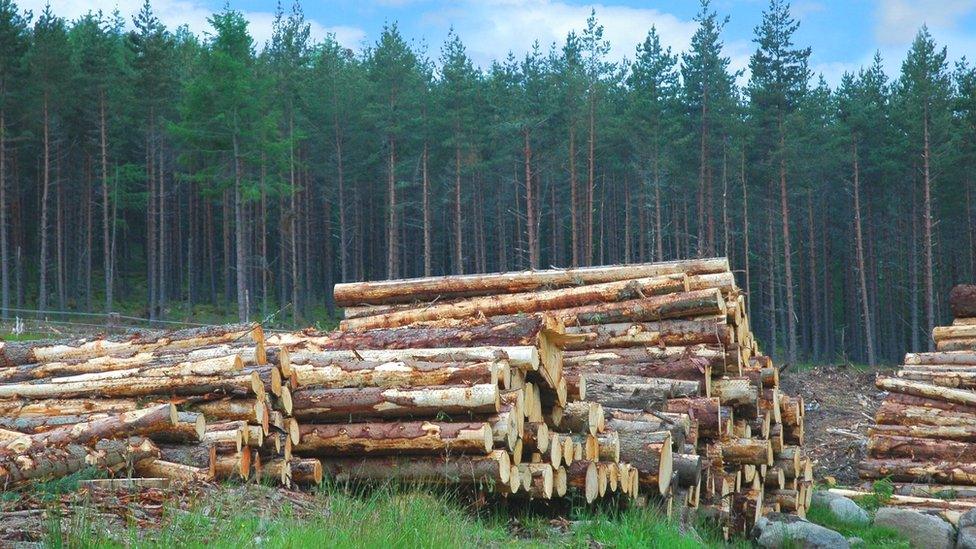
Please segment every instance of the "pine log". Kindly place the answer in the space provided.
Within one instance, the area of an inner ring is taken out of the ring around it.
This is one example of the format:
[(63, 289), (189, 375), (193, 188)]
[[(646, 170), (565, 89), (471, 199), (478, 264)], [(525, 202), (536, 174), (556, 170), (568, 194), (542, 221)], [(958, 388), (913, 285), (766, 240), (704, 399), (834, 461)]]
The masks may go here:
[(947, 402), (942, 400), (910, 395), (897, 393), (889, 393), (885, 399), (885, 402), (908, 406), (912, 406), (929, 408), (935, 410), (944, 410), (967, 414), (972, 414), (976, 415), (976, 405), (970, 405)]
[(56, 383), (49, 382), (0, 385), (0, 398), (28, 398), (37, 399), (82, 397), (139, 397), (153, 395), (198, 395), (210, 393), (246, 394), (259, 394), (264, 392), (263, 385), (258, 377), (249, 374), (225, 376), (203, 376), (191, 375), (168, 377), (144, 377), (128, 378), (124, 377), (126, 370), (112, 372), (121, 376), (117, 378), (96, 380), (82, 379), (86, 376), (74, 376), (70, 378), (54, 378), (65, 381)]
[(8, 399), (0, 401), (0, 416), (13, 417), (52, 417), (72, 415), (83, 415), (99, 413), (114, 414), (135, 410), (141, 407), (141, 403), (134, 399), (65, 399), (31, 400)]
[(524, 430), (522, 434), (523, 448), (524, 451), (535, 451), (543, 454), (548, 451), (551, 440), (551, 435), (547, 425), (543, 422), (530, 422), (525, 424)]
[(725, 464), (742, 465), (774, 465), (774, 457), (771, 443), (767, 440), (742, 438), (736, 439), (723, 440), (721, 443), (722, 457)]
[(321, 484), (324, 478), (323, 465), (320, 460), (311, 458), (298, 458), (290, 460), (290, 464), (291, 479), (292, 483), (302, 486), (316, 486)]
[(896, 373), (899, 378), (910, 380), (920, 381), (944, 387), (948, 387), (964, 389), (972, 389), (976, 388), (976, 372), (964, 372), (940, 370), (903, 370)]
[(135, 473), (142, 477), (149, 478), (163, 478), (181, 482), (197, 484), (211, 482), (215, 479), (209, 469), (154, 458), (150, 458), (139, 461), (134, 464)]
[(858, 470), (861, 478), (870, 479), (888, 478), (896, 482), (931, 482), (951, 484), (976, 485), (976, 463), (935, 462), (924, 463), (903, 459), (866, 459), (859, 463)]
[(236, 454), (217, 454), (214, 463), (214, 477), (219, 480), (225, 480), (235, 478), (240, 478), (246, 481), (250, 476), (252, 467), (253, 453), (246, 448)]
[(169, 332), (147, 332), (109, 338), (56, 341), (44, 340), (21, 342), (0, 342), (0, 367), (9, 367), (27, 364), (86, 359), (109, 355), (130, 353), (134, 351), (155, 351), (196, 348), (201, 346), (232, 342), (249, 338), (255, 341), (263, 341), (263, 332), (258, 325), (238, 324), (187, 329)]
[(639, 471), (641, 484), (645, 486), (653, 486), (656, 493), (663, 495), (667, 493), (671, 481), (673, 466), (670, 432), (665, 431), (654, 433), (643, 433), (639, 432), (623, 433), (618, 433), (620, 449), (619, 456), (621, 460), (631, 464)]
[(699, 436), (709, 438), (716, 438), (723, 433), (721, 413), (723, 408), (717, 398), (692, 398), (670, 399), (664, 404), (664, 411), (672, 413), (682, 413), (687, 414), (697, 422)]
[(962, 338), (944, 339), (936, 342), (936, 351), (976, 351), (976, 337), (970, 337), (968, 338)]
[(206, 422), (203, 414), (192, 412), (178, 412), (175, 423), (171, 425), (161, 427), (158, 431), (146, 434), (152, 441), (158, 443), (162, 442), (193, 443), (201, 441), (206, 429)]
[(171, 428), (178, 419), (176, 407), (171, 404), (165, 404), (97, 419), (87, 422), (58, 428), (21, 438), (4, 444), (4, 448), (15, 453), (30, 453), (44, 447), (66, 446), (70, 444), (91, 444), (99, 440), (135, 436), (144, 436)]
[(599, 494), (599, 484), (597, 468), (596, 464), (591, 461), (580, 460), (575, 462), (566, 468), (568, 485), (582, 492), (588, 504), (596, 500)]
[(584, 339), (567, 343), (564, 350), (587, 350), (611, 348), (670, 346), (692, 346), (701, 344), (731, 346), (733, 341), (733, 332), (729, 325), (722, 321), (710, 320), (699, 321), (695, 320), (664, 320), (656, 322), (603, 324), (599, 325), (567, 326), (566, 333), (572, 335), (582, 335)]
[[(563, 364), (568, 367), (581, 364), (620, 365), (645, 364), (667, 368), (665, 365), (692, 360), (705, 362), (713, 375), (726, 374), (731, 362), (738, 360), (736, 355), (731, 355), (721, 348), (701, 345), (686, 347), (658, 347), (603, 349), (592, 351), (566, 351), (563, 356)], [(704, 366), (700, 364), (694, 364), (694, 368), (699, 368), (698, 377), (704, 373)], [(693, 367), (690, 362), (686, 367)], [(672, 370), (678, 366), (671, 366)]]
[(885, 425), (923, 425), (953, 427), (969, 427), (976, 428), (976, 414), (937, 409), (929, 407), (904, 405), (887, 399), (879, 406), (875, 416), (875, 423)]
[(32, 446), (26, 453), (0, 452), (0, 483), (9, 485), (32, 479), (59, 478), (90, 467), (105, 468), (112, 468), (124, 463), (136, 462), (149, 458), (159, 458), (159, 450), (147, 439), (135, 437), (128, 439), (104, 439), (96, 441), (93, 446), (75, 443), (60, 446), (44, 445)]
[(598, 402), (606, 406), (624, 408), (645, 409), (649, 407), (659, 406), (669, 399), (676, 398), (698, 396), (700, 392), (700, 383), (696, 381), (638, 377), (601, 374), (586, 374), (588, 398), (594, 402)]
[(186, 409), (203, 414), (208, 419), (214, 421), (242, 420), (261, 424), (268, 423), (269, 419), (267, 407), (263, 401), (253, 398), (240, 399), (228, 398), (197, 403), (189, 405)]
[(950, 365), (971, 365), (976, 366), (976, 351), (971, 351), (963, 350), (961, 351), (929, 352), (917, 353), (907, 353), (904, 358), (904, 365), (937, 365), (941, 364)]
[(950, 289), (949, 300), (950, 308), (954, 317), (959, 318), (976, 317), (976, 285), (966, 284), (959, 284)]
[(652, 296), (646, 298), (591, 305), (549, 311), (552, 315), (567, 325), (589, 325), (631, 322), (644, 322), (680, 318), (725, 314), (725, 301), (720, 291), (715, 289), (693, 291)]
[(293, 396), (293, 414), (300, 420), (317, 420), (352, 418), (385, 417), (434, 416), (438, 414), (489, 414), (498, 412), (500, 407), (500, 392), (497, 385), (485, 384), (470, 386), (449, 386), (443, 387), (391, 389), (371, 388), (319, 389), (307, 388), (297, 391)]
[(875, 425), (870, 427), (868, 432), (870, 436), (887, 435), (959, 441), (964, 442), (976, 442), (976, 426), (968, 425), (957, 426), (921, 425)]
[(877, 459), (909, 459), (917, 461), (975, 462), (976, 462), (976, 444), (947, 440), (875, 434), (869, 437), (867, 448), (869, 457)]
[[(535, 463), (523, 463), (519, 465), (520, 469), (527, 472), (530, 481), (523, 488), (530, 498), (551, 499), (555, 488), (554, 469), (549, 464)], [(523, 481), (525, 476), (523, 472)]]
[(15, 367), (0, 369), (0, 382), (6, 383), (29, 382), (59, 382), (67, 378), (96, 380), (101, 379), (114, 379), (120, 377), (164, 377), (174, 375), (213, 375), (240, 370), (244, 364), (240, 354), (235, 352), (220, 356), (203, 358), (191, 357), (184, 353), (173, 355), (159, 355), (147, 352), (134, 355), (130, 357), (101, 357), (79, 362), (58, 362), (22, 365)]
[(976, 406), (976, 392), (965, 390), (949, 388), (927, 383), (913, 381), (889, 377), (877, 377), (876, 386), (883, 390), (934, 399), (957, 404), (962, 404), (970, 406)]
[(663, 362), (647, 363), (621, 362), (616, 359), (608, 360), (602, 360), (598, 355), (591, 355), (593, 360), (582, 360), (564, 361), (564, 371), (567, 376), (589, 376), (593, 374), (604, 374), (656, 378), (678, 379), (696, 381), (700, 381), (708, 387), (711, 380), (711, 368), (705, 360), (692, 358), (684, 359), (676, 359)]
[(495, 384), (507, 389), (511, 383), (511, 374), (509, 363), (505, 359), (486, 362), (465, 363), (405, 361), (387, 362), (361, 361), (335, 361), (303, 365), (299, 364), (293, 365), (294, 388), (313, 387), (332, 389), (355, 387), (418, 387), (425, 386)]
[(422, 482), (441, 484), (460, 484), (509, 485), (512, 468), (509, 454), (503, 450), (496, 450), (485, 456), (466, 455), (458, 456), (396, 456), (357, 458), (353, 457), (339, 458), (327, 458), (320, 460), (324, 471), (330, 479), (341, 482), (351, 480)]
[(335, 424), (300, 424), (301, 440), (293, 449), (295, 453), (311, 456), (336, 456), (402, 454), (459, 453), (488, 454), (492, 449), (493, 443), (491, 425), (483, 422), (453, 423), (419, 421), (413, 422)]
[(582, 402), (573, 402), (569, 403), (563, 408), (562, 419), (558, 425), (558, 428), (563, 431), (575, 433), (581, 433), (594, 435), (601, 431), (601, 424), (603, 424), (603, 407), (597, 402), (586, 401)]
[(462, 297), (508, 294), (553, 288), (568, 287), (682, 273), (696, 274), (719, 273), (729, 271), (728, 260), (723, 258), (629, 265), (489, 274), (432, 277), (416, 279), (337, 284), (334, 290), (334, 297), (339, 306), (366, 304), (381, 304), (430, 301)]
[(758, 404), (759, 394), (758, 388), (746, 377), (732, 378), (734, 377), (725, 377), (712, 381), (712, 390), (715, 395), (723, 406), (747, 406), (754, 407)]
[(695, 487), (700, 486), (701, 478), (704, 466), (701, 456), (697, 454), (691, 454), (675, 453), (673, 456), (673, 466), (674, 470), (677, 474), (678, 485), (686, 487)]
[(160, 458), (165, 461), (190, 466), (201, 469), (208, 477), (213, 477), (215, 464), (217, 453), (215, 447), (201, 444), (159, 444)]
[(409, 361), (443, 363), (468, 363), (506, 361), (514, 367), (527, 371), (539, 370), (540, 361), (539, 350), (533, 346), (504, 346), (502, 347), (465, 347), (418, 349), (348, 350), (327, 350), (315, 351), (301, 350), (290, 353), (289, 357), (291, 365), (327, 366), (335, 362), (363, 361), (368, 362), (392, 362)]
[(687, 275), (675, 274), (602, 283), (579, 287), (479, 297), (474, 297), (446, 304), (433, 304), (424, 307), (399, 311), (393, 311), (380, 315), (342, 320), (339, 327), (344, 330), (357, 330), (405, 326), (413, 323), (448, 318), (462, 319), (477, 315), (493, 316), (523, 313), (530, 313), (584, 306), (597, 303), (626, 301), (640, 297), (688, 291)]

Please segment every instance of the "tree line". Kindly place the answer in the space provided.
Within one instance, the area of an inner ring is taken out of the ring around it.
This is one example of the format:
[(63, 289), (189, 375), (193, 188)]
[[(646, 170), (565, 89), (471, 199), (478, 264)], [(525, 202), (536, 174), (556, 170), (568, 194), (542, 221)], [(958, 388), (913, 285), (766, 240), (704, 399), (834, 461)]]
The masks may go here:
[(23, 309), (109, 311), (128, 305), (154, 319), (171, 318), (207, 305), (250, 319), (276, 315), (277, 321), (298, 324), (335, 314), (330, 291), (335, 282), (727, 255), (749, 294), (753, 327), (765, 345), (787, 360), (895, 361), (906, 350), (928, 348), (930, 329), (947, 316), (944, 295), (953, 282), (972, 281), (976, 268), (973, 173), (976, 162), (976, 70), (965, 60), (954, 63), (922, 26), (894, 79), (884, 72), (881, 56), (832, 87), (809, 69), (810, 49), (793, 43), (798, 24), (784, 0), (770, 0), (757, 27), (747, 76), (732, 69), (721, 37), (728, 19), (703, 0), (689, 49), (679, 53), (666, 46), (653, 27), (628, 60), (614, 60), (595, 12), (565, 40), (477, 67), (454, 31), (437, 51), (407, 41), (394, 23), (357, 53), (330, 37), (314, 41), (300, 5), (278, 10), (270, 42), (256, 45), (242, 14), (228, 7), (209, 18), (213, 30), (204, 37), (162, 25), (148, 0), (130, 24), (121, 14), (92, 13), (69, 22), (51, 10), (30, 14), (10, 0), (0, 0), (0, 305), (4, 319)]

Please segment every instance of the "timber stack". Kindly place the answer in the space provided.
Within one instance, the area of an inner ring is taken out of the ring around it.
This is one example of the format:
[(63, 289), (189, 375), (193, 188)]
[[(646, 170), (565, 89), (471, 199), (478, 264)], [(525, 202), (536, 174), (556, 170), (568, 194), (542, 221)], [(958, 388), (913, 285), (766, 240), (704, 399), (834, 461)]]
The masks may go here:
[(135, 333), (124, 336), (64, 341), (0, 342), (0, 484), (6, 486), (32, 479), (64, 476), (92, 466), (139, 476), (197, 482), (268, 475), (283, 482), (316, 482), (322, 479), (318, 462), (290, 460), (291, 449), (299, 437), (286, 384), (282, 385), (281, 362), (287, 363), (287, 352), (266, 348), (263, 330), (257, 325), (243, 324), (161, 332)]
[(934, 328), (932, 335), (935, 351), (906, 354), (903, 366), (892, 376), (878, 376), (876, 386), (888, 393), (877, 412), (874, 426), (868, 431), (867, 458), (858, 466), (861, 477), (869, 481), (886, 478), (896, 483), (895, 492), (889, 504), (909, 506), (941, 515), (953, 523), (962, 512), (976, 507), (976, 285), (958, 285), (951, 290), (949, 300), (954, 319), (952, 325)]
[[(346, 310), (340, 331), (329, 333), (310, 332), (271, 336), (268, 344), (288, 351), (301, 384), (302, 368), (324, 367), (329, 353), (345, 351), (368, 363), (364, 354), (421, 349), (429, 356), (442, 347), (446, 357), (466, 349), (494, 348), (502, 355), (507, 347), (529, 346), (539, 354), (539, 367), (510, 368), (512, 381), (501, 389), (502, 402), (516, 403), (510, 391), (521, 393), (521, 415), (514, 405), (501, 407), (524, 417), (524, 426), (516, 428), (515, 445), (507, 448), (512, 462), (547, 463), (556, 471), (565, 463), (570, 487), (586, 487), (588, 500), (592, 493), (582, 474), (594, 468), (612, 479), (614, 462), (636, 472), (638, 492), (672, 512), (692, 507), (719, 520), (730, 534), (748, 532), (756, 519), (771, 510), (804, 514), (812, 495), (812, 465), (803, 453), (803, 399), (780, 393), (778, 372), (770, 358), (761, 354), (750, 328), (745, 298), (724, 258), (628, 265), (337, 284), (334, 298)], [(344, 459), (338, 466), (323, 458), (326, 469), (369, 478), (408, 458), (386, 458), (386, 469), (372, 459)], [(306, 400), (297, 389), (295, 409), (301, 421)], [(549, 434), (550, 447), (540, 447), (539, 431)], [(553, 455), (560, 442), (566, 449), (562, 456)], [(362, 473), (349, 473), (359, 463)]]

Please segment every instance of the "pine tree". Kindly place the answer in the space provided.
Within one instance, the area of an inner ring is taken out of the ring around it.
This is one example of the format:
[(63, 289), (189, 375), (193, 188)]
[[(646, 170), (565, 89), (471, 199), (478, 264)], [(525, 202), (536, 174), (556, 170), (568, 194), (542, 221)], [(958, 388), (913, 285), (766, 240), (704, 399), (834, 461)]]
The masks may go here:
[(770, 170), (778, 170), (785, 275), (787, 346), (789, 363), (795, 363), (798, 355), (793, 271), (792, 246), (790, 231), (787, 145), (789, 117), (794, 113), (807, 89), (809, 74), (807, 63), (810, 53), (810, 48), (796, 48), (793, 43), (793, 36), (799, 25), (790, 14), (789, 4), (783, 0), (771, 0), (756, 31), (757, 50), (750, 59), (751, 79), (749, 85), (750, 101), (759, 130), (756, 135), (763, 136), (757, 144), (767, 155), (766, 159)]

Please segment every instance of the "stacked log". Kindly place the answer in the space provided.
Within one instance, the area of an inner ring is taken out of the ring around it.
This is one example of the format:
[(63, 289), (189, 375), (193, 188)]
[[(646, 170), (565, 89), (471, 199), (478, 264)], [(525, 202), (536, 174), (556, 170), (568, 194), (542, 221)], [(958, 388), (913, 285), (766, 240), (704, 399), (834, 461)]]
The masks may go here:
[(955, 508), (976, 505), (976, 493), (967, 487), (976, 486), (976, 285), (958, 285), (949, 294), (950, 307), (955, 317), (952, 325), (934, 328), (932, 336), (936, 351), (905, 354), (903, 366), (892, 376), (878, 376), (876, 386), (888, 393), (875, 415), (875, 426), (870, 427), (867, 458), (858, 466), (861, 477), (868, 480), (887, 478), (896, 483), (896, 504), (926, 509), (947, 509), (937, 498), (938, 494), (951, 492), (959, 501)]
[[(748, 531), (757, 517), (772, 510), (804, 514), (811, 495), (811, 465), (803, 453), (803, 399), (780, 394), (778, 372), (769, 358), (761, 354), (750, 328), (746, 302), (724, 258), (633, 265), (426, 278), (336, 285), (335, 298), (347, 315), (338, 332), (273, 335), (273, 344), (285, 346), (294, 357), (302, 348), (319, 352), (370, 349), (452, 348), (497, 345), (530, 345), (538, 350), (542, 363), (539, 373), (526, 372), (526, 380), (542, 390), (543, 418), (550, 435), (601, 455), (600, 441), (611, 439), (619, 442), (619, 461), (636, 472), (640, 493), (661, 502), (665, 509), (700, 506), (707, 515), (721, 518), (728, 533)], [(570, 490), (580, 485), (572, 479), (584, 471), (569, 463)]]
[(242, 324), (164, 332), (133, 333), (122, 336), (77, 340), (0, 343), (0, 483), (15, 483), (26, 479), (66, 475), (93, 464), (122, 471), (131, 463), (134, 474), (198, 482), (261, 476), (267, 470), (286, 483), (290, 481), (289, 468), (275, 462), (289, 463), (292, 444), (297, 443), (298, 427), (291, 415), (290, 397), (281, 372), (287, 365), (287, 352), (267, 349), (261, 326)]

